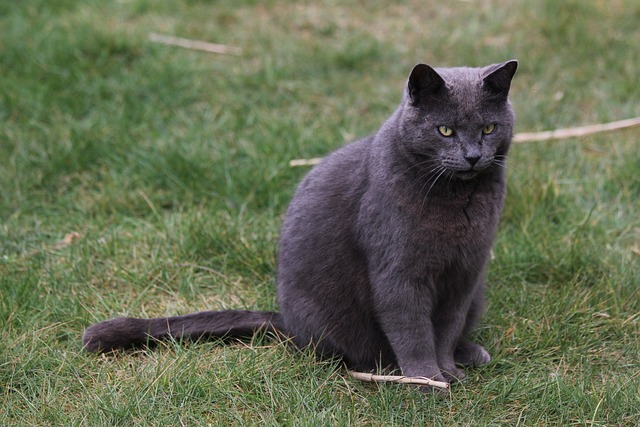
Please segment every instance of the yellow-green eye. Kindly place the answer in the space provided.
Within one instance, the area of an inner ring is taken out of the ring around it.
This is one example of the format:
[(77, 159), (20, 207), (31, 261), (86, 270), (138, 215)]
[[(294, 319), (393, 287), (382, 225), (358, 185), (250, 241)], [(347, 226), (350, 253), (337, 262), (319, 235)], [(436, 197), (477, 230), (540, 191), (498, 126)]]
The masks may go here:
[(482, 132), (484, 135), (488, 135), (492, 133), (495, 129), (495, 124), (489, 124), (483, 128)]
[(454, 132), (452, 131), (454, 130), (446, 126), (440, 126), (439, 125), (438, 130), (440, 133), (442, 135), (446, 137), (452, 136)]

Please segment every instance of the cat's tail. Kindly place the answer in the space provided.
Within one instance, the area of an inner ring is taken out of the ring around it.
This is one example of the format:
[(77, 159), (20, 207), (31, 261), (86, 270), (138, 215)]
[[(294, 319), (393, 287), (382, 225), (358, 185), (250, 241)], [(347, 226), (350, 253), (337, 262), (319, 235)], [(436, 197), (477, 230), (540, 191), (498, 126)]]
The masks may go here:
[(84, 348), (88, 351), (95, 352), (108, 352), (119, 349), (127, 349), (152, 345), (155, 341), (164, 339), (189, 340), (195, 340), (211, 338), (248, 338), (261, 331), (284, 334), (284, 323), (280, 314), (274, 312), (225, 310), (223, 311), (208, 311), (172, 317), (144, 319), (134, 318), (116, 318), (91, 325), (85, 331), (83, 335)]

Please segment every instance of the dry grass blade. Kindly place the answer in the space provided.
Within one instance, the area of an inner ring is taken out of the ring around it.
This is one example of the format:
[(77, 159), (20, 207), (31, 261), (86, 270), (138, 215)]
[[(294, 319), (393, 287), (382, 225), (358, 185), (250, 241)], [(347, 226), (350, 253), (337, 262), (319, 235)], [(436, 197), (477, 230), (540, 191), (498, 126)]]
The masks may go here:
[(188, 49), (197, 50), (213, 53), (238, 55), (242, 54), (241, 48), (237, 47), (207, 42), (198, 40), (194, 40), (178, 37), (161, 35), (156, 33), (149, 33), (149, 40), (153, 42), (168, 45), (176, 46)]
[(295, 159), (290, 161), (289, 164), (290, 167), (307, 166), (312, 166), (318, 164), (323, 159), (321, 158), (313, 158), (309, 159)]

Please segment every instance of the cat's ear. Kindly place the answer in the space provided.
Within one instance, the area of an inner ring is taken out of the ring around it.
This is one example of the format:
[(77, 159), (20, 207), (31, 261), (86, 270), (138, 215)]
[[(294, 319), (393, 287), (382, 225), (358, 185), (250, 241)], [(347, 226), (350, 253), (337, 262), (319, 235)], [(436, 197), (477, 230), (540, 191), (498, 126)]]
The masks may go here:
[(408, 84), (408, 93), (412, 103), (415, 105), (426, 96), (438, 94), (445, 86), (445, 82), (439, 74), (431, 67), (425, 64), (417, 64), (413, 69), (409, 77)]
[(501, 64), (494, 64), (484, 68), (482, 75), (484, 87), (490, 92), (497, 95), (507, 97), (510, 87), (511, 81), (516, 71), (518, 63), (515, 59)]

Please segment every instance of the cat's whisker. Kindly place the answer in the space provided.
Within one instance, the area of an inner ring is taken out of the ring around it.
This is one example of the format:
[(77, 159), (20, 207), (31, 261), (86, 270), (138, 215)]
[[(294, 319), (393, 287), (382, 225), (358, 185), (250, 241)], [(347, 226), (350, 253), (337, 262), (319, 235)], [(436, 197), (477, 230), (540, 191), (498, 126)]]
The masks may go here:
[(421, 181), (426, 177), (428, 177), (418, 193), (420, 195), (424, 189), (429, 183), (437, 174), (438, 173), (441, 166), (436, 166), (430, 170), (419, 177), (417, 181), (419, 182)]
[(425, 196), (425, 200), (429, 195), (431, 191), (436, 183), (444, 173), (448, 172), (448, 169), (444, 167), (443, 166), (441, 171), (433, 181), (427, 192)]
[[(423, 199), (421, 210), (422, 211), (430, 193), (436, 183), (443, 174), (448, 171), (445, 167), (441, 166), (440, 167), (440, 172), (436, 175), (434, 175), (435, 177)], [(421, 190), (419, 194), (423, 192), (422, 191), (426, 185), (427, 184), (432, 180), (430, 178), (425, 184)]]
[(449, 179), (447, 184), (447, 188), (449, 188), (452, 180), (455, 175), (455, 173), (453, 171), (449, 171)]
[(418, 182), (422, 181), (425, 177), (429, 176), (429, 177), (421, 189), (420, 194), (429, 183), (433, 177), (439, 173), (441, 168), (443, 168), (443, 166), (438, 162), (437, 164), (428, 171), (421, 175), (417, 180)]
[(439, 161), (436, 159), (428, 159), (422, 162), (419, 162), (406, 169), (405, 173), (406, 172), (408, 172), (413, 169), (417, 167), (424, 166), (429, 166), (438, 165)]
[(420, 190), (419, 194), (421, 194), (424, 189), (434, 178), (437, 179), (437, 175), (445, 168), (440, 164), (437, 164), (437, 165), (419, 177), (418, 181), (420, 181), (424, 178), (428, 176), (429, 177), (425, 182), (421, 189)]
[(507, 168), (506, 155), (495, 156), (495, 157), (491, 164), (491, 167), (499, 167), (519, 177), (524, 178), (525, 181), (527, 181), (527, 176), (524, 170), (518, 166), (510, 162)]

